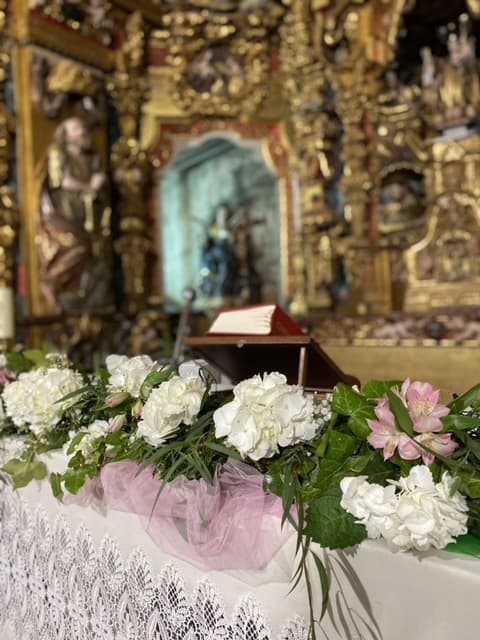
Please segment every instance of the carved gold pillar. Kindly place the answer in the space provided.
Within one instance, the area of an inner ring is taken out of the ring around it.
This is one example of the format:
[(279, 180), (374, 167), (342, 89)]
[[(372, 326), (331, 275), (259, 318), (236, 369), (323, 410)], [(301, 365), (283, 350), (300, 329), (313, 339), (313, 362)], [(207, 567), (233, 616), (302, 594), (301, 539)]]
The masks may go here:
[(18, 209), (14, 192), (10, 183), (11, 177), (11, 166), (13, 154), (12, 141), (12, 135), (14, 128), (14, 121), (6, 102), (6, 85), (10, 60), (10, 55), (7, 40), (7, 0), (0, 0), (0, 348), (7, 347), (6, 341), (15, 337), (14, 300), (16, 243), (18, 224)]
[[(332, 88), (334, 108), (342, 123), (341, 143), (343, 170), (339, 188), (345, 199), (344, 216), (349, 229), (349, 237), (339, 244), (339, 249), (347, 262), (347, 276), (351, 293), (346, 311), (384, 312), (390, 310), (391, 301), (389, 287), (388, 254), (377, 244), (374, 209), (374, 181), (379, 169), (376, 154), (374, 133), (377, 101), (382, 89), (383, 75), (394, 56), (402, 13), (412, 4), (411, 0), (314, 0), (311, 4), (311, 18), (308, 23), (317, 59), (323, 66), (327, 83)], [(335, 224), (330, 227), (325, 223), (323, 227), (334, 244)]]
[(136, 11), (127, 19), (125, 39), (117, 55), (115, 70), (112, 77), (110, 89), (119, 120), (121, 135), (113, 147), (111, 156), (114, 179), (120, 199), (120, 236), (115, 243), (115, 250), (120, 256), (123, 270), (125, 310), (133, 315), (145, 307), (148, 295), (147, 274), (152, 242), (149, 236), (148, 221), (148, 205), (151, 174), (151, 165), (147, 154), (141, 147), (139, 140), (139, 126), (142, 104), (146, 95), (147, 84), (144, 59), (146, 42), (145, 27), (142, 14)]

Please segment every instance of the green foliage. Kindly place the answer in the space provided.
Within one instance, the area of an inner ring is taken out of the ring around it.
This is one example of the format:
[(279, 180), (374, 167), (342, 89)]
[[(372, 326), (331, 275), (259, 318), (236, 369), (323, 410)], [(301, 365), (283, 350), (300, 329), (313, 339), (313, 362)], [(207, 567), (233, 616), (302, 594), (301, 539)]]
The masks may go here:
[(353, 546), (366, 539), (367, 533), (364, 526), (355, 522), (355, 518), (341, 507), (340, 503), (342, 496), (341, 487), (333, 487), (311, 502), (308, 509), (304, 533), (324, 548), (339, 549)]

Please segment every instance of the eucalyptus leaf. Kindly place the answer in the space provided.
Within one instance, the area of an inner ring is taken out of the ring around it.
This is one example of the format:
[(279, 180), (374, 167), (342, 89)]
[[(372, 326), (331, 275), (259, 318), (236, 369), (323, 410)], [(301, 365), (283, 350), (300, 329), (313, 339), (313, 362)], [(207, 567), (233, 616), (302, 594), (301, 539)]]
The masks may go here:
[(61, 474), (57, 473), (50, 473), (50, 483), (54, 497), (59, 498), (63, 497), (62, 482), (62, 478)]
[(467, 430), (476, 428), (480, 427), (480, 416), (468, 416), (462, 415), (450, 414), (440, 419), (446, 431), (457, 430)]
[(452, 413), (458, 414), (463, 412), (469, 407), (474, 407), (480, 403), (480, 384), (478, 384), (468, 390), (462, 395), (456, 398), (448, 405)]

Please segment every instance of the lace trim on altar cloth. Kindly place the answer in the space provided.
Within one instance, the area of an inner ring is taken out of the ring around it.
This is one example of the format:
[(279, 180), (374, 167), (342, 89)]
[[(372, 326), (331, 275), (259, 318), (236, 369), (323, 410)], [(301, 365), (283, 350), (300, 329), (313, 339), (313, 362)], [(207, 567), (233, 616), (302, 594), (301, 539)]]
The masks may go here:
[[(0, 630), (12, 629), (14, 640), (274, 640), (260, 605), (250, 594), (243, 597), (229, 617), (219, 596), (206, 578), (201, 579), (190, 594), (175, 566), (167, 564), (158, 576), (154, 575), (150, 562), (140, 549), (135, 549), (124, 563), (115, 539), (106, 534), (97, 550), (86, 527), (82, 524), (74, 534), (60, 515), (51, 527), (45, 511), (40, 507), (34, 511), (7, 486), (0, 493)], [(276, 640), (308, 640), (308, 629), (303, 620), (298, 618), (286, 624)]]

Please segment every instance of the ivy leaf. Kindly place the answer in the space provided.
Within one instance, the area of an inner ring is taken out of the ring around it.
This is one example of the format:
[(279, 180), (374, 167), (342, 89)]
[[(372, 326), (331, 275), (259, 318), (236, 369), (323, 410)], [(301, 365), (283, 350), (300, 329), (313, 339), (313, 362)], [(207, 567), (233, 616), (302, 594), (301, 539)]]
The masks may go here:
[(383, 460), (383, 454), (379, 451), (375, 451), (368, 462), (361, 472), (362, 474), (367, 476), (370, 483), (377, 484), (384, 486), (387, 484), (387, 480), (398, 477), (398, 467), (397, 467), (389, 461)]
[(335, 388), (332, 401), (332, 407), (334, 411), (341, 415), (350, 416), (361, 407), (365, 405), (365, 398), (351, 387), (343, 383), (338, 383)]
[(366, 403), (363, 406), (358, 408), (349, 418), (348, 425), (353, 434), (362, 439), (366, 439), (371, 432), (368, 422), (369, 419), (374, 419), (375, 415), (373, 406)]
[(390, 389), (387, 393), (389, 400), (390, 408), (395, 417), (397, 425), (401, 431), (413, 438), (415, 435), (412, 421), (408, 410), (399, 396)]
[(82, 487), (85, 483), (88, 475), (86, 468), (73, 469), (69, 470), (63, 474), (63, 479), (65, 487), (71, 494), (77, 494)]
[(334, 460), (342, 461), (352, 455), (357, 447), (358, 441), (353, 437), (347, 434), (342, 433), (338, 431), (330, 431), (329, 445), (325, 457)]
[(373, 399), (379, 399), (383, 397), (389, 390), (395, 387), (400, 387), (402, 383), (401, 381), (374, 381), (376, 380), (368, 382), (362, 389), (362, 392), (365, 397)]
[(16, 488), (26, 487), (33, 479), (42, 480), (49, 474), (45, 463), (38, 461), (25, 461), (17, 459), (12, 459), (3, 466), (2, 470), (12, 476), (12, 479)]
[(347, 385), (340, 383), (336, 386), (332, 402), (332, 409), (340, 415), (349, 416), (348, 426), (354, 435), (364, 440), (371, 431), (366, 420), (374, 418), (374, 409), (369, 400)]
[(312, 501), (307, 512), (305, 534), (311, 537), (313, 541), (319, 543), (322, 547), (333, 549), (350, 547), (358, 544), (367, 538), (367, 532), (364, 526), (356, 522), (354, 517), (343, 509), (340, 504), (342, 493), (340, 487), (335, 487)]

